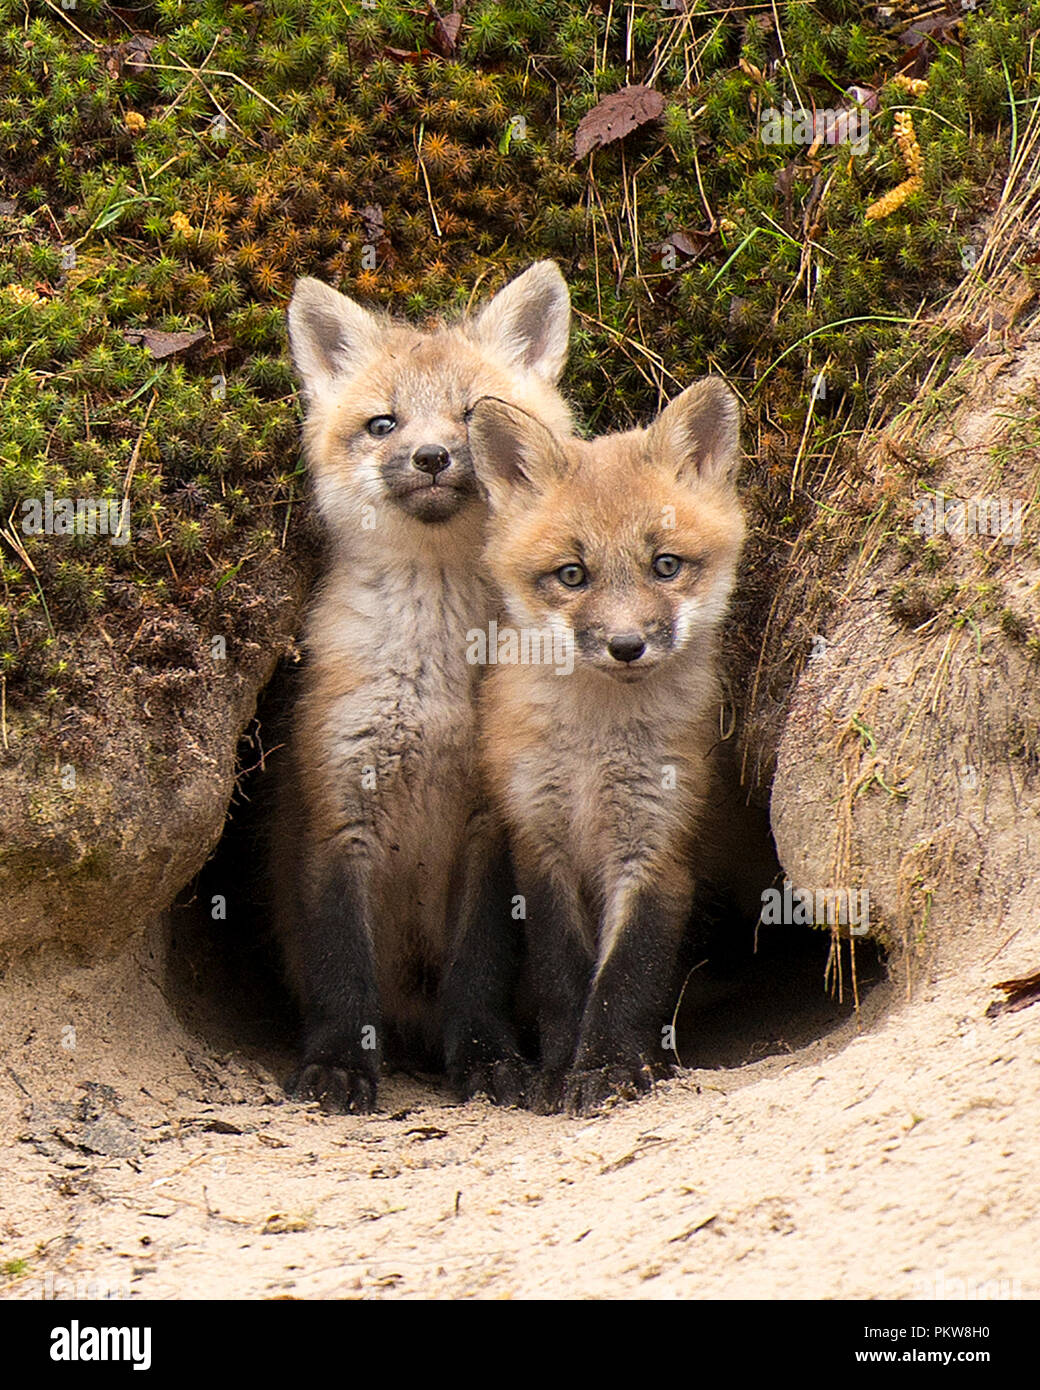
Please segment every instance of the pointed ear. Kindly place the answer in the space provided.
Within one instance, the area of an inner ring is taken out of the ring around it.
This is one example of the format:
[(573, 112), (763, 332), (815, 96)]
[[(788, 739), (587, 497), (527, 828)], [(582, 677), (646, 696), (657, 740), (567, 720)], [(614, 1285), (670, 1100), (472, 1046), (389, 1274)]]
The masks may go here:
[(537, 493), (555, 478), (562, 477), (567, 471), (567, 460), (556, 438), (549, 429), (532, 415), (493, 397), (484, 397), (477, 402), (471, 413), (469, 423), (469, 441), (476, 475), (488, 491), (493, 507), (500, 507), (519, 493)]
[(305, 277), (297, 281), (288, 312), (289, 338), (293, 361), (305, 391), (311, 397), (321, 393), (342, 373), (359, 362), (375, 342), (380, 330), (379, 320), (352, 300), (316, 279)]
[(648, 430), (651, 449), (672, 463), (680, 476), (732, 483), (740, 464), (739, 429), (739, 406), (736, 396), (721, 378), (709, 376), (693, 384), (670, 403)]
[(503, 356), (510, 364), (532, 371), (550, 383), (555, 383), (562, 373), (567, 357), (570, 321), (570, 303), (568, 287), (556, 263), (546, 260), (533, 265), (496, 295), (477, 316), (472, 331), (477, 339)]

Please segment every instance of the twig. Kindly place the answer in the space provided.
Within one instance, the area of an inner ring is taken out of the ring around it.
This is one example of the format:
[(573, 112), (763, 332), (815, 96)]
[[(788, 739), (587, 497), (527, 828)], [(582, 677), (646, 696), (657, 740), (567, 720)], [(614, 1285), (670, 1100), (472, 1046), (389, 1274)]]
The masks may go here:
[(417, 166), (422, 175), (425, 187), (428, 204), (430, 210), (435, 236), (440, 239), (442, 234), (433, 201), (431, 187), (421, 152), (424, 133), (424, 127), (420, 125), (416, 141)]
[(152, 396), (146, 411), (143, 423), (135, 444), (129, 463), (123, 491), (122, 510), (125, 510), (129, 497), (129, 491), (133, 479), (143, 440), (148, 425), (149, 419), (157, 399), (157, 392), (153, 392)]
[(65, 22), (76, 32), (93, 46), (96, 48), (100, 46), (97, 40), (96, 40), (77, 26), (69, 17), (67, 13), (51, 0), (45, 0), (45, 3)]
[[(675, 1031), (677, 1019), (689, 980), (693, 973), (707, 964), (707, 958), (693, 966), (687, 974), (685, 978), (674, 1009), (671, 1021), (671, 1028), (673, 1039), (675, 1038)], [(673, 1049), (675, 1053), (677, 1064), (681, 1067), (682, 1065), (676, 1045)]]
[(0, 535), (6, 540), (29, 571), (33, 580), (45, 614), (49, 631), (52, 638), (56, 636), (46, 600), (38, 573), (30, 557), (18, 538), (12, 522), (9, 530), (0, 529)]
[(250, 84), (236, 74), (225, 70), (208, 69), (203, 67), (198, 69), (192, 68), (182, 60), (180, 64), (159, 64), (135, 60), (134, 67), (139, 68), (180, 72), (187, 70), (196, 76), (203, 74), (210, 76), (224, 77), (236, 82), (260, 100), (278, 115), (284, 114), (281, 109)]

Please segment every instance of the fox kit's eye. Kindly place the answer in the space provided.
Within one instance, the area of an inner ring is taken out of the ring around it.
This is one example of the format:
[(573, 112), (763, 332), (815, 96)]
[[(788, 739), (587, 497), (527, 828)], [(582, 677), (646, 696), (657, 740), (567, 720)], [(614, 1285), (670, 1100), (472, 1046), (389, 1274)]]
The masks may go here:
[(660, 579), (671, 579), (677, 575), (682, 566), (682, 561), (679, 557), (672, 554), (660, 554), (653, 560), (652, 567), (654, 574)]
[(393, 431), (397, 423), (396, 417), (390, 415), (382, 415), (371, 418), (367, 423), (366, 428), (369, 434), (375, 437), (382, 437)]
[(587, 573), (583, 565), (576, 563), (571, 563), (561, 566), (556, 572), (556, 576), (565, 587), (576, 588), (583, 586), (587, 580)]

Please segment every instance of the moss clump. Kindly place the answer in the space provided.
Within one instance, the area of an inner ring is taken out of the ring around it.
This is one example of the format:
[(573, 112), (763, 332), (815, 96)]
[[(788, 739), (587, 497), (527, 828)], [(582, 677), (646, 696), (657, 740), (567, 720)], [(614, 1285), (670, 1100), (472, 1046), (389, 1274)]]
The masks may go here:
[[(0, 0), (0, 375), (0, 519), (8, 536), (0, 545), (0, 669), (11, 705), (47, 690), (69, 696), (77, 678), (67, 637), (98, 624), (130, 641), (146, 610), (176, 606), (209, 632), (226, 627), (271, 550), (292, 541), (298, 516), (297, 411), (284, 350), (284, 308), (297, 274), (316, 273), (352, 293), (418, 317), (457, 309), (538, 255), (559, 258), (573, 286), (578, 319), (568, 384), (593, 430), (644, 418), (678, 384), (708, 370), (724, 371), (748, 399), (747, 443), (768, 461), (752, 490), (760, 557), (797, 532), (814, 508), (819, 481), (880, 400), (906, 401), (936, 354), (951, 359), (965, 344), (907, 325), (958, 281), (1007, 142), (1010, 87), (1021, 111), (1038, 89), (1030, 64), (1040, 0), (1000, 0), (964, 16), (957, 42), (936, 42), (923, 93), (890, 82), (906, 53), (897, 33), (848, 0), (779, 4), (774, 12), (725, 11), (705, 0), (671, 11), (531, 0), (467, 5), (456, 51), (436, 35), (427, 7), (380, 0), (269, 0), (261, 6), (163, 0), (128, 11), (85, 0), (72, 13), (36, 0)], [(868, 146), (766, 144), (758, 127), (767, 107), (835, 107), (852, 84), (878, 89)], [(648, 81), (668, 96), (665, 118), (577, 163), (573, 131), (601, 97), (629, 81)], [(19, 529), (24, 502), (49, 494), (130, 506), (131, 543), (118, 547), (104, 537), (31, 535)], [(865, 221), (865, 208), (905, 178), (894, 119), (909, 108), (921, 153), (921, 187), (889, 218)], [(159, 359), (131, 329), (204, 334), (191, 348)]]
[(938, 596), (925, 584), (920, 581), (912, 581), (908, 583), (899, 583), (894, 586), (890, 595), (889, 608), (892, 615), (896, 620), (910, 628), (916, 628), (935, 615), (938, 609), (939, 603)]
[(1000, 627), (1005, 636), (1015, 643), (1022, 644), (1026, 643), (1032, 634), (1032, 625), (1029, 619), (1009, 608), (1004, 608), (1000, 615)]

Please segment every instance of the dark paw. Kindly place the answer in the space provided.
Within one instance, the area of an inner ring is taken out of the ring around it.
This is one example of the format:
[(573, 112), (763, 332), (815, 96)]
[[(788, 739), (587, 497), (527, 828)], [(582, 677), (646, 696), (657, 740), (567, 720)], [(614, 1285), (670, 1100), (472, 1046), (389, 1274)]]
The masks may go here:
[(478, 1096), (484, 1096), (495, 1104), (508, 1107), (517, 1107), (523, 1103), (530, 1069), (520, 1058), (504, 1058), (492, 1063), (475, 1066), (461, 1074), (455, 1074), (452, 1079), (454, 1087), (462, 1099), (467, 1101)]
[(286, 1082), (286, 1093), (290, 1098), (305, 1101), (318, 1101), (323, 1111), (336, 1114), (367, 1113), (375, 1109), (377, 1084), (374, 1076), (367, 1072), (325, 1063), (306, 1063)]
[(537, 1072), (529, 1079), (525, 1099), (526, 1108), (537, 1114), (547, 1115), (559, 1113), (563, 1110), (567, 1073), (561, 1070), (543, 1070)]
[(592, 1115), (608, 1104), (620, 1100), (634, 1100), (652, 1090), (655, 1073), (649, 1065), (637, 1061), (633, 1063), (613, 1064), (599, 1068), (571, 1071), (565, 1079), (563, 1107), (572, 1115)]

